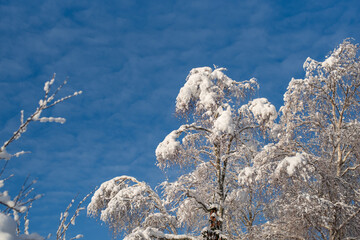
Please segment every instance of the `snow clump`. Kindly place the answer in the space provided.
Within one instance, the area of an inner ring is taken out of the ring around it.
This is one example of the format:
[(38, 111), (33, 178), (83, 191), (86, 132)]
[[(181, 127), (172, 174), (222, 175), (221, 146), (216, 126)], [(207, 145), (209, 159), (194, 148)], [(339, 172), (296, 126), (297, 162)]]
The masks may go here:
[(178, 139), (183, 132), (187, 130), (190, 126), (191, 125), (183, 125), (178, 129), (173, 131), (165, 137), (165, 138), (158, 146), (155, 151), (157, 160), (158, 160), (158, 166), (162, 168), (166, 167), (166, 160), (172, 160), (176, 159), (176, 156), (180, 153), (181, 149), (181, 144), (179, 140), (178, 142)]
[(210, 109), (217, 104), (215, 100), (216, 96), (216, 92), (210, 91), (214, 84), (213, 84), (211, 76), (212, 70), (210, 67), (202, 67), (198, 68), (195, 68), (191, 70), (187, 78), (185, 85), (181, 88), (179, 93), (176, 99), (176, 112), (185, 112), (189, 110), (192, 101), (198, 101), (198, 105), (206, 109)]
[(279, 176), (281, 171), (285, 170), (289, 176), (292, 176), (297, 168), (299, 168), (304, 165), (305, 165), (305, 162), (304, 155), (300, 153), (296, 153), (296, 155), (294, 156), (289, 157), (285, 157), (278, 165), (274, 172), (275, 176)]
[(326, 58), (324, 62), (321, 63), (322, 67), (326, 68), (330, 68), (336, 64), (337, 64), (340, 59), (339, 56), (340, 54), (343, 50), (341, 46), (333, 52), (330, 56)]
[(275, 106), (270, 103), (266, 98), (258, 98), (249, 102), (249, 108), (250, 110), (253, 114), (259, 124), (263, 124), (271, 126), (272, 125), (274, 120), (277, 118), (277, 114)]
[(235, 130), (235, 125), (233, 122), (232, 114), (230, 105), (229, 105), (225, 111), (224, 111), (221, 106), (218, 111), (219, 113), (219, 117), (215, 120), (214, 125), (213, 132), (218, 135), (221, 135), (222, 133), (233, 134)]
[(0, 239), (3, 240), (44, 240), (44, 238), (40, 236), (40, 235), (36, 233), (28, 234), (23, 234), (19, 236), (17, 235), (16, 231), (17, 225), (14, 219), (9, 216), (5, 215), (4, 213), (0, 213)]
[(246, 167), (239, 173), (238, 178), (239, 184), (244, 185), (250, 185), (254, 181), (255, 173), (255, 169), (251, 167)]

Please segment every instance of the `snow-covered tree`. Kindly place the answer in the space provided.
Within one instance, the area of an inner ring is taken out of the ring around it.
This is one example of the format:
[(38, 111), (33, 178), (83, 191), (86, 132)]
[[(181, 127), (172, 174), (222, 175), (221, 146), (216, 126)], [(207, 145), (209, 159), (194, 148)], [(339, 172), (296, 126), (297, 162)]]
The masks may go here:
[[(41, 194), (35, 195), (33, 193), (34, 188), (31, 186), (37, 181), (28, 182), (28, 178), (21, 187), (19, 185), (19, 192), (13, 199), (6, 190), (2, 190), (4, 187), (6, 181), (10, 179), (13, 176), (3, 177), (5, 171), (8, 163), (13, 157), (17, 157), (28, 152), (22, 151), (13, 154), (7, 153), (7, 147), (12, 144), (24, 134), (28, 128), (29, 124), (37, 121), (42, 123), (49, 122), (65, 123), (65, 118), (59, 117), (42, 117), (41, 114), (48, 109), (54, 106), (82, 93), (81, 91), (74, 92), (73, 94), (57, 99), (56, 98), (59, 92), (67, 82), (66, 79), (61, 85), (51, 92), (51, 88), (55, 81), (55, 73), (51, 79), (44, 84), (44, 97), (39, 100), (39, 105), (36, 109), (28, 118), (24, 118), (24, 112), (22, 109), (20, 116), (20, 123), (18, 128), (3, 144), (0, 148), (0, 161), (5, 161), (2, 169), (0, 173), (1, 180), (0, 181), (0, 240), (44, 240), (45, 238), (35, 233), (29, 233), (29, 222), (28, 214), (31, 209), (33, 202), (41, 197)], [(71, 205), (69, 205), (62, 217), (57, 236), (57, 240), (65, 240), (65, 234), (69, 226), (66, 221)], [(75, 212), (70, 221), (74, 222), (76, 217), (82, 209), (80, 204), (75, 211)], [(78, 239), (82, 235), (77, 235), (74, 239)], [(79, 203), (83, 203), (86, 198), (85, 198)]]
[(264, 98), (251, 99), (251, 94), (259, 87), (254, 79), (241, 82), (234, 81), (224, 74), (225, 69), (204, 67), (191, 70), (176, 99), (176, 113), (187, 122), (168, 134), (156, 149), (157, 166), (162, 169), (173, 168), (180, 170), (178, 176), (161, 184), (159, 193), (145, 183), (128, 176), (118, 177), (104, 183), (95, 193), (88, 207), (88, 214), (99, 217), (117, 233), (125, 233), (125, 239), (308, 239), (357, 239), (360, 235), (360, 119), (360, 69), (359, 46), (346, 38), (322, 63), (309, 58), (304, 63), (305, 79), (292, 79), (284, 96), (284, 104), (280, 110), (280, 120), (276, 123), (277, 114), (275, 107)]
[(258, 85), (255, 79), (240, 82), (233, 80), (224, 74), (225, 68), (218, 68), (202, 67), (191, 70), (176, 99), (176, 114), (186, 119), (187, 123), (168, 134), (156, 149), (157, 166), (162, 169), (173, 167), (181, 169), (181, 174), (172, 182), (166, 181), (161, 184), (162, 191), (160, 194), (153, 190), (145, 183), (128, 176), (118, 177), (103, 183), (95, 193), (88, 207), (88, 214), (94, 216), (100, 215), (100, 219), (106, 223), (116, 232), (125, 232), (125, 239), (199, 239), (202, 235), (206, 239), (220, 239), (242, 237), (249, 233), (255, 221), (262, 214), (266, 186), (259, 184), (260, 180), (254, 180), (254, 184), (249, 187), (249, 180), (242, 182), (238, 181), (238, 175), (251, 167), (254, 156), (268, 135), (268, 129), (274, 126), (273, 121), (278, 117), (275, 107), (264, 98), (256, 99), (249, 101), (253, 92), (257, 90)]
[(333, 240), (348, 239), (357, 239), (360, 235), (360, 133), (360, 125), (359, 121), (360, 111), (360, 69), (359, 46), (346, 39), (322, 63), (309, 58), (303, 63), (306, 74), (304, 79), (292, 79), (284, 96), (284, 105), (281, 109), (281, 117), (277, 143), (268, 145), (263, 150), (255, 159), (255, 166), (252, 170), (258, 172), (258, 177), (267, 178), (278, 190), (272, 203), (272, 211), (268, 211), (269, 222), (263, 225), (258, 235), (258, 239), (329, 239)]

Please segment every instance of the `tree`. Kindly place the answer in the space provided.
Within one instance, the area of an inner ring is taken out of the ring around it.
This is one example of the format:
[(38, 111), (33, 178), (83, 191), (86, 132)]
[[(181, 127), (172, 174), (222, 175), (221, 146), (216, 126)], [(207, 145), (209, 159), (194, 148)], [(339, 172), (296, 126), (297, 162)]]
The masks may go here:
[(360, 69), (359, 46), (346, 38), (322, 63), (309, 58), (304, 62), (305, 79), (292, 79), (284, 96), (284, 103), (279, 112), (280, 118), (278, 122), (276, 108), (263, 98), (254, 99), (245, 104), (259, 85), (254, 79), (241, 82), (234, 81), (224, 74), (225, 69), (204, 67), (191, 70), (176, 99), (176, 114), (188, 122), (168, 134), (156, 149), (157, 166), (162, 169), (173, 168), (182, 170), (174, 181), (165, 181), (159, 187), (163, 190), (159, 193), (145, 183), (128, 176), (118, 177), (102, 184), (95, 193), (88, 207), (88, 215), (98, 216), (112, 228), (115, 234), (125, 232), (125, 239), (198, 239), (241, 239), (357, 239), (360, 233), (360, 125), (358, 120), (360, 112)]
[[(7, 190), (0, 192), (0, 204), (1, 208), (0, 217), (0, 239), (9, 240), (41, 240), (45, 239), (36, 233), (29, 234), (29, 221), (28, 214), (33, 202), (43, 196), (40, 194), (32, 196), (33, 194), (33, 190), (32, 186), (36, 181), (28, 183), (28, 179), (26, 179), (19, 192), (14, 198), (10, 198)], [(56, 100), (57, 95), (59, 92), (67, 82), (66, 80), (51, 94), (51, 88), (55, 81), (55, 73), (51, 80), (46, 82), (44, 86), (44, 98), (39, 100), (39, 105), (33, 113), (29, 117), (25, 119), (23, 109), (21, 112), (20, 121), (20, 125), (10, 138), (0, 147), (0, 160), (6, 160), (0, 174), (1, 177), (4, 173), (8, 163), (11, 158), (19, 156), (26, 153), (25, 151), (21, 151), (14, 154), (7, 153), (7, 147), (21, 137), (26, 131), (30, 123), (37, 121), (42, 123), (49, 122), (65, 123), (65, 118), (59, 117), (41, 117), (41, 114), (48, 109), (52, 107), (82, 93), (82, 91), (77, 91), (72, 94)], [(68, 218), (70, 208), (74, 200), (70, 204), (62, 215), (57, 234), (57, 240), (65, 240), (66, 231), (69, 227), (70, 223), (74, 221), (82, 209), (81, 204), (85, 201), (88, 196), (86, 196), (80, 203), (76, 209), (69, 222), (66, 222)], [(0, 188), (3, 188), (6, 181), (10, 179), (12, 175), (9, 176), (0, 180)], [(82, 235), (77, 235), (74, 239), (79, 239)], [(23, 222), (20, 217), (23, 215)], [(13, 218), (10, 217), (12, 212)]]
[(236, 237), (244, 237), (250, 232), (254, 223), (261, 215), (263, 208), (265, 187), (259, 184), (253, 184), (252, 187), (245, 188), (246, 182), (238, 184), (238, 174), (252, 166), (253, 157), (268, 136), (269, 130), (277, 116), (276, 108), (264, 98), (256, 99), (244, 104), (259, 87), (255, 79), (239, 82), (233, 80), (224, 74), (225, 68), (216, 68), (204, 67), (192, 69), (187, 78), (176, 99), (176, 111), (177, 115), (186, 119), (187, 123), (168, 134), (156, 149), (157, 166), (162, 169), (173, 167), (182, 169), (180, 176), (173, 182), (164, 182), (160, 185), (162, 192), (158, 193), (145, 183), (131, 177), (125, 176), (117, 177), (102, 184), (92, 198), (88, 208), (88, 214), (96, 217), (108, 224), (115, 234), (125, 232), (125, 239), (199, 239), (200, 232), (205, 239), (232, 239)]
[(359, 105), (360, 69), (359, 46), (346, 39), (322, 63), (309, 58), (305, 61), (304, 66), (306, 74), (304, 79), (292, 79), (284, 96), (284, 105), (281, 109), (280, 130), (276, 144), (267, 145), (255, 159), (255, 166), (253, 170), (258, 172), (258, 177), (267, 178), (278, 190), (278, 194), (272, 203), (272, 211), (267, 214), (270, 221), (263, 225), (258, 235), (259, 239), (354, 239), (360, 237), (360, 157), (360, 142)]

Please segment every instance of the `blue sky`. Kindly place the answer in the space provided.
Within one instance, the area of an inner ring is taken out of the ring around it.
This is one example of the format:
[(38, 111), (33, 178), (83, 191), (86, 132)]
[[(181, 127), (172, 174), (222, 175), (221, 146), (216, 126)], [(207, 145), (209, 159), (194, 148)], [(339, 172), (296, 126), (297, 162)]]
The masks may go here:
[[(64, 210), (71, 199), (78, 193), (82, 197), (104, 181), (120, 175), (131, 175), (154, 186), (165, 178), (164, 174), (156, 168), (154, 151), (157, 145), (169, 132), (181, 123), (173, 115), (176, 96), (191, 68), (215, 65), (228, 68), (227, 75), (236, 80), (245, 80), (255, 76), (260, 84), (259, 96), (267, 98), (279, 108), (282, 103), (283, 94), (291, 77), (303, 78), (302, 64), (308, 56), (320, 61), (345, 38), (351, 37), (360, 43), (360, 4), (359, 0), (349, 1), (273, 1), (269, 0), (219, 1), (194, 0), (190, 1), (162, 0), (74, 1), (62, 0), (32, 1), (0, 0), (0, 136), (0, 141), (5, 141), (18, 126), (21, 108), (28, 114), (32, 113), (43, 93), (43, 85), (56, 71), (58, 83), (69, 77), (69, 83), (63, 94), (76, 90), (83, 90), (84, 94), (48, 111), (48, 116), (62, 116), (68, 120), (65, 124), (33, 123), (26, 134), (7, 150), (11, 152), (22, 149), (33, 153), (11, 160), (6, 173), (14, 173), (15, 177), (6, 183), (11, 195), (16, 194), (17, 186), (29, 174), (37, 180), (36, 192), (46, 194), (43, 198), (35, 203), (31, 212), (30, 230), (45, 235), (56, 232), (60, 212)], [(83, 233), (86, 239), (112, 239), (108, 229), (92, 219), (87, 218), (83, 212), (69, 234)]]

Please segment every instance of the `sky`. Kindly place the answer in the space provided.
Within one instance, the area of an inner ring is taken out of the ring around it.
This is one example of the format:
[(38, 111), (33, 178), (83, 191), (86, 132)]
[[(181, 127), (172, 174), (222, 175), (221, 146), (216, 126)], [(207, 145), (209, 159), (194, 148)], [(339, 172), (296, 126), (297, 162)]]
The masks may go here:
[[(299, 1), (295, 0), (280, 1), (268, 0), (219, 1), (205, 0), (134, 0), (102, 1), (36, 0), (30, 1), (0, 0), (0, 141), (6, 141), (19, 125), (21, 109), (26, 117), (33, 113), (44, 93), (43, 86), (56, 72), (56, 84), (60, 84), (65, 78), (70, 79), (60, 97), (82, 89), (83, 94), (44, 112), (43, 116), (63, 117), (67, 119), (65, 124), (33, 122), (27, 132), (7, 149), (11, 154), (21, 149), (32, 153), (11, 159), (3, 176), (14, 175), (5, 185), (11, 196), (15, 196), (26, 176), (37, 180), (34, 192), (45, 195), (33, 204), (30, 214), (30, 232), (36, 232), (44, 236), (56, 232), (60, 214), (75, 195), (81, 198), (105, 181), (117, 176), (130, 175), (153, 186), (166, 179), (166, 174), (156, 167), (155, 149), (168, 133), (183, 123), (174, 117), (175, 99), (190, 70), (195, 67), (212, 66), (226, 67), (228, 76), (238, 81), (256, 78), (261, 86), (255, 97), (265, 97), (279, 109), (283, 102), (283, 95), (291, 78), (304, 78), (303, 64), (307, 57), (323, 61), (326, 55), (346, 38), (354, 38), (354, 42), (360, 42), (360, 2), (356, 0)], [(95, 220), (87, 217), (84, 210), (68, 233), (69, 238), (81, 232), (88, 240), (111, 239), (111, 234), (106, 226)]]

